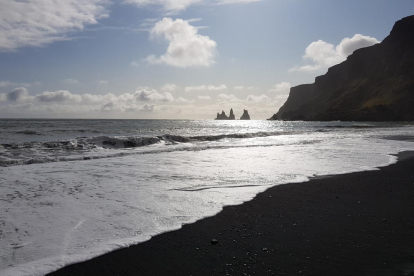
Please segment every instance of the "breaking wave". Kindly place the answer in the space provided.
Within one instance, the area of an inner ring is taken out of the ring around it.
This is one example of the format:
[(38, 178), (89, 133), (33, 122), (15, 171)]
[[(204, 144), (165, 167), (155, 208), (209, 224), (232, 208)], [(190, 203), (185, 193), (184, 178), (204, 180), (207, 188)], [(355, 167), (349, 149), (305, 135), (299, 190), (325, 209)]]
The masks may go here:
[(18, 131), (14, 133), (18, 134), (33, 135), (42, 135), (42, 133), (37, 132), (33, 130), (24, 130), (22, 131)]
[[(151, 137), (131, 136), (113, 136), (79, 137), (75, 139), (40, 142), (26, 142), (3, 144), (0, 145), (0, 166), (26, 165), (30, 164), (71, 161), (97, 159), (113, 157), (119, 157), (134, 154), (143, 154), (178, 151), (196, 151), (200, 150), (236, 147), (267, 146), (267, 145), (234, 144), (229, 140), (233, 140), (293, 134), (293, 132), (258, 132), (256, 133), (245, 133), (214, 135), (196, 136), (189, 137), (169, 134)], [(227, 143), (208, 143), (222, 140)], [(140, 148), (140, 151), (130, 151), (136, 148)], [(175, 145), (181, 145), (181, 147), (170, 147)]]

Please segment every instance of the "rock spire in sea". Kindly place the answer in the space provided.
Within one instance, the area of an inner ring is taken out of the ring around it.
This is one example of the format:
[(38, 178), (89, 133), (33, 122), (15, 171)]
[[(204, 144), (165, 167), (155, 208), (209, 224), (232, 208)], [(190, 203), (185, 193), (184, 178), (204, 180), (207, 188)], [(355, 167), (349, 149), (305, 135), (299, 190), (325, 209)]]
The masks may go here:
[(221, 114), (219, 113), (217, 113), (217, 116), (215, 120), (235, 120), (235, 116), (233, 112), (233, 109), (230, 110), (230, 114), (228, 117), (223, 110)]
[(245, 110), (244, 108), (244, 112), (240, 119), (241, 120), (250, 120), (250, 115), (248, 114), (248, 110)]

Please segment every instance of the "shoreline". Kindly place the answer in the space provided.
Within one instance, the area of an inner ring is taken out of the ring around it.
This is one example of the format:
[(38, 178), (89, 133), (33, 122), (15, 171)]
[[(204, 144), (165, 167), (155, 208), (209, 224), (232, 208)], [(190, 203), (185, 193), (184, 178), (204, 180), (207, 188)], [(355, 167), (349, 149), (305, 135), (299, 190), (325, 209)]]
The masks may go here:
[(241, 205), (225, 207), (219, 214), (184, 226), (180, 229), (155, 236), (148, 241), (103, 255), (87, 261), (68, 266), (47, 275), (250, 275), (414, 275), (414, 174), (411, 170), (414, 166), (414, 152), (404, 152), (399, 154), (397, 163), (375, 170), (312, 179), (307, 182), (275, 186), (258, 195), (252, 200)]

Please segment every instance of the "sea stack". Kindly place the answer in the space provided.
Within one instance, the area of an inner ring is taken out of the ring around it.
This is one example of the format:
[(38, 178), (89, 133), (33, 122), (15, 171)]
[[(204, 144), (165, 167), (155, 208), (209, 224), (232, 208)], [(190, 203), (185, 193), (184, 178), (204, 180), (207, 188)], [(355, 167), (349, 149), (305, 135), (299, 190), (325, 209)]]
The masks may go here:
[(217, 113), (217, 118), (216, 116), (215, 120), (235, 120), (235, 116), (233, 112), (233, 109), (230, 110), (230, 114), (228, 117), (223, 110), (221, 114), (219, 113)]
[(231, 108), (229, 118), (227, 119), (231, 120), (235, 120), (235, 116), (233, 112), (233, 108), (232, 110)]
[(223, 110), (221, 114), (219, 113), (217, 113), (217, 116), (215, 120), (228, 120), (228, 118), (224, 111)]
[(244, 112), (240, 119), (241, 120), (250, 120), (250, 115), (248, 114), (248, 110), (245, 110), (244, 108)]

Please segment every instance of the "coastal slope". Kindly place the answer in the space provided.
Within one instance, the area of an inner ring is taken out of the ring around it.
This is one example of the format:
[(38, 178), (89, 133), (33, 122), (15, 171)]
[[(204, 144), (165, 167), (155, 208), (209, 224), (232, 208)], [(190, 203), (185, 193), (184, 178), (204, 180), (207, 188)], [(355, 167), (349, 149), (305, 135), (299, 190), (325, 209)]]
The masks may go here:
[(272, 116), (271, 120), (293, 120), (326, 121), (336, 120), (351, 121), (414, 121), (414, 16), (408, 16), (396, 22), (389, 36), (380, 43), (370, 47), (358, 49), (343, 62), (330, 68), (325, 75), (317, 77), (314, 83), (301, 85), (291, 88), (289, 98), (276, 114)]

